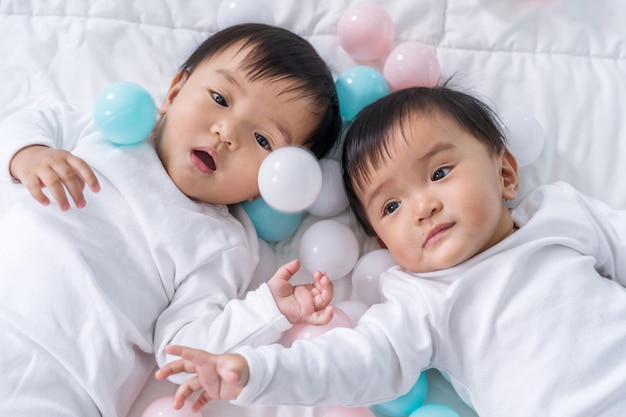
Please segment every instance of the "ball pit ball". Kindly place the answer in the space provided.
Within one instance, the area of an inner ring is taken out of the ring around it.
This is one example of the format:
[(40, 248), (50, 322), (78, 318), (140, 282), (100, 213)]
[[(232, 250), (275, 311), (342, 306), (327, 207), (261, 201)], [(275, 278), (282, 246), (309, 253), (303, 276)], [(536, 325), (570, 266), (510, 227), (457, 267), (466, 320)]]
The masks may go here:
[(380, 302), (379, 281), (380, 274), (395, 265), (395, 261), (387, 249), (377, 249), (366, 253), (358, 260), (352, 272), (352, 284), (354, 291), (360, 300), (370, 306)]
[(383, 68), (383, 75), (389, 84), (391, 91), (395, 91), (406, 88), (413, 87), (432, 87), (436, 85), (440, 76), (440, 65), (432, 47), (420, 42), (405, 42), (396, 46), (390, 53), (386, 59)]
[(307, 149), (295, 146), (285, 146), (270, 152), (263, 161), (258, 172), (258, 184), (261, 195), (268, 205), (279, 211), (291, 213), (305, 210), (314, 202), (318, 195), (322, 185), (322, 174), (320, 166), (315, 156)]
[(456, 411), (451, 408), (441, 404), (436, 404), (425, 404), (418, 408), (409, 415), (409, 417), (461, 417)]
[(341, 16), (338, 22), (338, 37), (340, 45), (352, 58), (358, 61), (372, 61), (384, 55), (390, 47), (394, 39), (395, 31), (392, 19), (385, 9), (378, 5), (370, 2), (362, 2), (348, 8)]
[(543, 149), (545, 140), (542, 127), (533, 115), (521, 109), (512, 109), (501, 113), (500, 117), (504, 125), (505, 134), (508, 140), (508, 148), (517, 161), (519, 167), (523, 167), (529, 165), (537, 159)]
[(420, 407), (423, 403), (426, 397), (428, 389), (428, 381), (425, 374), (421, 373), (413, 387), (405, 394), (393, 400), (378, 404), (372, 406), (372, 409), (389, 417), (402, 417), (407, 416)]
[(340, 162), (336, 160), (327, 158), (322, 158), (319, 162), (322, 173), (322, 185), (317, 198), (307, 209), (309, 213), (319, 217), (331, 217), (341, 212), (348, 207), (348, 198), (343, 184), (342, 175), (342, 171)]
[(288, 213), (279, 211), (269, 206), (262, 197), (257, 199), (247, 202), (241, 204), (251, 220), (259, 238), (267, 242), (277, 242), (286, 238), (295, 233), (301, 223), (302, 217), (301, 212)]
[(200, 415), (191, 410), (191, 402), (186, 401), (182, 409), (176, 411), (173, 407), (174, 401), (174, 396), (165, 396), (156, 399), (147, 406), (143, 412), (142, 417), (197, 417)]
[(348, 317), (351, 322), (356, 325), (360, 319), (363, 314), (369, 309), (369, 305), (366, 304), (358, 300), (346, 299), (336, 303), (335, 306), (343, 311)]
[(358, 113), (362, 109), (373, 102), (389, 94), (390, 90), (389, 86), (383, 75), (372, 67), (359, 65), (348, 69), (341, 74), (337, 79), (335, 83), (339, 101), (341, 116), (348, 121), (352, 120)]
[(309, 340), (318, 336), (334, 328), (341, 327), (348, 328), (352, 328), (353, 324), (345, 312), (336, 306), (335, 307), (333, 316), (329, 323), (322, 325), (314, 325), (302, 322), (294, 324), (290, 330), (290, 339), (292, 343), (297, 340)]
[(377, 417), (369, 408), (365, 407), (347, 407), (338, 405), (330, 407), (323, 415), (323, 417)]
[(93, 112), (94, 120), (97, 126), (105, 138), (116, 145), (134, 145), (146, 139), (155, 126), (157, 118), (157, 108), (151, 96), (144, 88), (137, 84), (123, 81), (111, 84), (101, 90), (96, 99)]
[(330, 280), (336, 280), (342, 278), (350, 272), (357, 261), (359, 254), (359, 243), (353, 231), (347, 226), (335, 220), (325, 219), (314, 223), (305, 230), (301, 238), (299, 248), (299, 257), (302, 267), (312, 275), (318, 270), (326, 272)]

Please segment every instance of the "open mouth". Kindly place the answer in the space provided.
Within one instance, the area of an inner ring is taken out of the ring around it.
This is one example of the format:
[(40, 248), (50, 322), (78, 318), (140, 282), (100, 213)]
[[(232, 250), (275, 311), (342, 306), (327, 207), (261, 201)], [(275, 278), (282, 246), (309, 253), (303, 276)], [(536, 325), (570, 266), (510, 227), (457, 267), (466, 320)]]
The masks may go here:
[(210, 171), (214, 171), (216, 170), (216, 166), (214, 158), (207, 152), (200, 150), (194, 150), (193, 153), (204, 166), (206, 166)]

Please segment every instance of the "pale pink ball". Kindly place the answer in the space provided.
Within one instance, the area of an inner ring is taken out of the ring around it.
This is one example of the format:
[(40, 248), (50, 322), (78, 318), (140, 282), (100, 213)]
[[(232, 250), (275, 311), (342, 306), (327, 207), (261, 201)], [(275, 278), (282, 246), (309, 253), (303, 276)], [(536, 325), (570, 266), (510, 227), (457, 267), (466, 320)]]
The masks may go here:
[(383, 67), (383, 75), (390, 87), (390, 91), (396, 91), (404, 88), (415, 87), (432, 87), (437, 84), (440, 74), (440, 65), (432, 47), (420, 42), (406, 42), (398, 45), (391, 51), (386, 60)]
[(200, 413), (196, 413), (191, 410), (191, 402), (187, 400), (181, 410), (176, 410), (173, 408), (174, 400), (174, 395), (170, 396), (166, 396), (158, 398), (149, 404), (145, 409), (141, 417), (198, 417)]
[(330, 322), (324, 325), (313, 325), (305, 323), (298, 323), (293, 326), (290, 331), (290, 338), (292, 342), (299, 339), (311, 339), (332, 329), (338, 327), (352, 328), (353, 324), (345, 312), (335, 306), (333, 317)]
[(373, 411), (366, 407), (351, 407), (337, 406), (333, 406), (327, 410), (323, 417), (376, 417)]
[(375, 3), (364, 2), (352, 6), (345, 11), (340, 18), (338, 24), (338, 36), (339, 42), (343, 49), (353, 58), (358, 61), (372, 61), (384, 55), (389, 49), (393, 41), (395, 33), (392, 19), (385, 9)]

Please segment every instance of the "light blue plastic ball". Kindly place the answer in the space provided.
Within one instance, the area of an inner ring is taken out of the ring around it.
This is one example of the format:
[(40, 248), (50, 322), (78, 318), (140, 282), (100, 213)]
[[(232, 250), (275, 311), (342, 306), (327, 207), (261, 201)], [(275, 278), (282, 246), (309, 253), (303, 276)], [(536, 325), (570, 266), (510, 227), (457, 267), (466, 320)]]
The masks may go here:
[(391, 417), (403, 417), (407, 416), (420, 407), (424, 401), (427, 394), (428, 386), (427, 376), (422, 372), (418, 379), (409, 392), (393, 400), (383, 403), (377, 404), (372, 406), (372, 409), (385, 415)]
[(278, 211), (269, 206), (262, 198), (258, 198), (250, 202), (243, 202), (242, 206), (250, 218), (256, 230), (258, 237), (263, 240), (269, 242), (276, 242), (284, 239), (295, 233), (301, 223), (302, 217), (301, 212), (289, 213)]
[(440, 404), (431, 404), (425, 404), (418, 408), (408, 416), (411, 417), (460, 417), (460, 415), (454, 410), (444, 405)]
[(95, 123), (106, 139), (118, 145), (130, 145), (138, 143), (148, 137), (155, 125), (157, 118), (157, 111), (155, 103), (149, 93), (140, 85), (130, 82), (118, 82), (109, 85), (100, 91), (96, 99), (93, 112)]
[(356, 66), (347, 70), (340, 75), (335, 83), (339, 101), (341, 116), (348, 121), (352, 120), (360, 110), (375, 101), (389, 94), (390, 90), (389, 86), (383, 75), (375, 69), (368, 66)]

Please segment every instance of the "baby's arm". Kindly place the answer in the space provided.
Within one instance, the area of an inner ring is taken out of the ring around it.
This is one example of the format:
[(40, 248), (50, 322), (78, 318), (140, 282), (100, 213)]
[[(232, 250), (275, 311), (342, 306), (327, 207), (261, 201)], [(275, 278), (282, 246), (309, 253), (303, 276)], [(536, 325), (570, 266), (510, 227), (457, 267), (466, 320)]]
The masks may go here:
[(0, 150), (0, 179), (11, 178), (22, 183), (36, 200), (45, 205), (49, 204), (49, 198), (41, 191), (45, 187), (49, 188), (53, 198), (57, 201), (62, 209), (69, 209), (67, 194), (72, 198), (78, 207), (85, 205), (82, 193), (85, 183), (94, 192), (100, 188), (93, 172), (85, 162), (69, 153), (92, 122), (91, 114), (75, 112), (66, 104), (58, 104), (46, 108), (25, 110), (10, 115), (0, 123), (0, 139), (2, 143)]
[(181, 359), (168, 363), (157, 371), (155, 375), (156, 379), (163, 380), (174, 374), (183, 373), (195, 374), (178, 387), (175, 396), (174, 409), (181, 409), (188, 398), (195, 392), (199, 391), (199, 395), (193, 400), (192, 411), (198, 411), (212, 399), (223, 400), (235, 400), (247, 383), (249, 378), (249, 369), (248, 364), (244, 357), (238, 354), (226, 354), (216, 355), (200, 350), (179, 346), (167, 346), (165, 351), (169, 354), (179, 356)]
[(85, 199), (83, 193), (83, 189), (86, 183), (92, 192), (99, 192), (99, 183), (93, 171), (85, 161), (65, 150), (55, 149), (40, 145), (31, 145), (19, 150), (10, 161), (9, 168), (11, 175), (25, 186), (33, 198), (43, 205), (50, 205), (50, 200), (41, 190), (47, 187), (62, 211), (69, 210), (70, 206), (67, 196), (68, 192), (78, 209), (85, 206)]
[(289, 280), (300, 268), (300, 261), (296, 259), (280, 267), (275, 274), (268, 282), (269, 287), (280, 312), (293, 324), (301, 322), (317, 325), (327, 324), (331, 319), (333, 314), (333, 307), (329, 304), (333, 296), (333, 286), (329, 278), (325, 273), (318, 271), (314, 274), (314, 284), (292, 286)]

